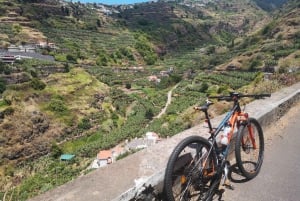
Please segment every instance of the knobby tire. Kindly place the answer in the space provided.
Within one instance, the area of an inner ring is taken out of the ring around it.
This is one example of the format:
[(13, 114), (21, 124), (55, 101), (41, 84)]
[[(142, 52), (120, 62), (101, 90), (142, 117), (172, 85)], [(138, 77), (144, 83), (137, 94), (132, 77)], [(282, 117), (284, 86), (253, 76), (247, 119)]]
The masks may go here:
[(218, 188), (214, 174), (217, 172), (217, 159), (215, 151), (212, 147), (208, 140), (199, 136), (190, 136), (181, 141), (175, 148), (172, 153), (170, 157), (165, 171), (164, 188), (165, 196), (167, 201), (177, 201), (196, 200), (198, 201), (203, 200), (207, 201), (212, 199), (216, 189)]
[[(250, 180), (257, 176), (261, 168), (263, 162), (264, 148), (264, 140), (263, 131), (259, 123), (256, 119), (252, 118), (249, 118), (248, 122), (244, 124), (241, 125), (238, 131), (235, 147), (235, 151), (236, 161), (239, 168), (243, 176)], [(251, 126), (254, 136), (256, 146), (256, 150), (254, 147), (251, 140), (248, 127)]]

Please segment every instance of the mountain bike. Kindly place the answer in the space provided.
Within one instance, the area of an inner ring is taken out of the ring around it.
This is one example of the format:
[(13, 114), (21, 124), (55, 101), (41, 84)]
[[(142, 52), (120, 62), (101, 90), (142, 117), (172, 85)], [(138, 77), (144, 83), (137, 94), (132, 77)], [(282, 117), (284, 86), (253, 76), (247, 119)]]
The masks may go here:
[[(257, 99), (266, 97), (270, 97), (270, 94), (241, 94), (236, 92), (232, 92), (227, 96), (212, 96), (208, 98), (203, 106), (194, 107), (195, 110), (204, 112), (205, 116), (205, 121), (208, 125), (210, 137), (207, 139), (200, 136), (191, 136), (184, 139), (177, 145), (171, 154), (168, 161), (165, 173), (164, 184), (164, 193), (168, 201), (187, 200), (212, 200), (221, 183), (224, 185), (233, 188), (228, 177), (230, 164), (228, 158), (232, 145), (234, 149), (237, 165), (242, 175), (249, 180), (254, 178), (259, 172), (263, 163), (264, 147), (264, 140), (263, 131), (259, 123), (255, 118), (249, 117), (248, 113), (241, 110), (239, 99), (245, 97), (249, 97)], [(233, 101), (233, 106), (220, 123), (217, 128), (213, 128), (211, 122), (208, 112), (209, 107), (213, 104), (209, 99), (215, 99), (229, 101)], [(237, 137), (233, 140), (233, 136)]]

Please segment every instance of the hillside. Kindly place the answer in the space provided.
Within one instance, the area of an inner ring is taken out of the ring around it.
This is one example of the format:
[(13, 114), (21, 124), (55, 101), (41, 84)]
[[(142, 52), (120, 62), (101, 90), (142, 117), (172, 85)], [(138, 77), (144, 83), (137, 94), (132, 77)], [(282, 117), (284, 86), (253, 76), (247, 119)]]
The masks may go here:
[[(108, 6), (97, 4), (85, 4), (45, 0), (20, 0), (10, 1), (0, 0), (0, 56), (12, 54), (9, 50), (35, 47), (34, 59), (20, 59), (9, 65), (0, 61), (0, 146), (0, 198), (11, 196), (16, 200), (22, 200), (52, 188), (86, 172), (87, 167), (99, 151), (113, 147), (121, 142), (143, 136), (148, 131), (156, 132), (162, 137), (171, 136), (198, 123), (202, 117), (192, 111), (192, 107), (205, 99), (207, 95), (223, 93), (235, 90), (243, 92), (272, 92), (279, 88), (299, 81), (300, 51), (300, 29), (299, 2), (293, 0), (277, 9), (283, 1), (276, 1), (272, 9), (263, 9), (253, 1), (213, 1), (151, 2), (132, 5)], [(165, 107), (168, 91), (175, 86), (171, 103), (162, 117), (154, 118)], [(68, 163), (61, 163), (59, 158), (62, 153), (76, 154), (76, 159)], [(211, 115), (216, 115), (226, 111), (226, 104), (217, 103)], [(264, 81), (263, 76), (263, 72), (275, 72), (268, 81)]]

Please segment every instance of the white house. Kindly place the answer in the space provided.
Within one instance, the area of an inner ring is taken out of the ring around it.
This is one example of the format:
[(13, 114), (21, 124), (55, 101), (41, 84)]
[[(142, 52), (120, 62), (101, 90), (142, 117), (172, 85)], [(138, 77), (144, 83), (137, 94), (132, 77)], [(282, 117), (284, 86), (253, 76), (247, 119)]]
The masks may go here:
[(97, 160), (98, 160), (97, 162), (99, 166), (99, 167), (103, 167), (107, 165), (112, 163), (113, 162), (112, 151), (110, 150), (103, 150), (99, 152), (97, 156)]

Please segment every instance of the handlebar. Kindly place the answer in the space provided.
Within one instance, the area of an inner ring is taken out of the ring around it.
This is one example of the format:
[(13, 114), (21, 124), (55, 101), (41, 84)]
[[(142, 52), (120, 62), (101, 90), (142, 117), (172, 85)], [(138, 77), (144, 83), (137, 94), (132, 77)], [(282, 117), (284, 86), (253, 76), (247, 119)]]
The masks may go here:
[(264, 94), (242, 94), (235, 92), (231, 92), (229, 96), (211, 96), (207, 97), (210, 98), (214, 99), (230, 101), (240, 99), (238, 98), (251, 97), (257, 99), (259, 99), (267, 97), (271, 97), (271, 94), (265, 93), (267, 94), (262, 93)]

